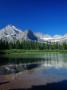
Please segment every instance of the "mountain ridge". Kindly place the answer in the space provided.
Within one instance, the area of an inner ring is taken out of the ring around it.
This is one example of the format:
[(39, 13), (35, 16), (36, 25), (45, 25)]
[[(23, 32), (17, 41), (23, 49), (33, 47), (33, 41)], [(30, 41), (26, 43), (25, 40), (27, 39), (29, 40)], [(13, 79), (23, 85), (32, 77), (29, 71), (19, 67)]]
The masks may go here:
[(0, 30), (0, 39), (10, 41), (20, 40), (18, 41), (26, 40), (33, 41), (37, 41), (42, 42), (40, 41), (45, 42), (45, 41), (52, 42), (60, 42), (67, 41), (67, 33), (62, 36), (63, 35), (56, 35), (52, 36), (47, 34), (37, 33), (32, 32), (32, 30), (25, 30), (25, 31), (22, 29), (15, 28), (17, 27), (13, 25), (7, 25), (5, 28), (1, 29)]

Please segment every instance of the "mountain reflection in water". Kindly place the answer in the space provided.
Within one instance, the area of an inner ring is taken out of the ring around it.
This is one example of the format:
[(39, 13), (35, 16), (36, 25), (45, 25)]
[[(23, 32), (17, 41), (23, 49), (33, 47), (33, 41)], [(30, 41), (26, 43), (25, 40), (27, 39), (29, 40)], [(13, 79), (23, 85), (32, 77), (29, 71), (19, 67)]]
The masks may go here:
[[(59, 84), (57, 86), (60, 85), (58, 82), (59, 82), (66, 80), (67, 80), (67, 54), (51, 54), (47, 53), (49, 54), (42, 55), (38, 57), (30, 57), (26, 58), (28, 57), (22, 58), (12, 58), (14, 59), (8, 58), (0, 60), (0, 62), (6, 60), (8, 61), (4, 63), (5, 62), (0, 63), (1, 64), (0, 69), (0, 83), (3, 82), (1, 83), (9, 81), (9, 83), (7, 83), (7, 87), (8, 85), (9, 89), (13, 89), (17, 90), (17, 89), (19, 90), (23, 88), (30, 88), (35, 89), (40, 87), (38, 86), (42, 86), (40, 88), (44, 89), (47, 87), (44, 87), (44, 85), (47, 86), (49, 86), (48, 88), (49, 88), (51, 84), (52, 86), (54, 82), (55, 83), (57, 84), (57, 83)], [(4, 84), (3, 85), (6, 89), (6, 84)], [(61, 86), (66, 85), (62, 83)], [(2, 88), (1, 85), (0, 88)], [(67, 87), (65, 86), (64, 86), (65, 88)]]

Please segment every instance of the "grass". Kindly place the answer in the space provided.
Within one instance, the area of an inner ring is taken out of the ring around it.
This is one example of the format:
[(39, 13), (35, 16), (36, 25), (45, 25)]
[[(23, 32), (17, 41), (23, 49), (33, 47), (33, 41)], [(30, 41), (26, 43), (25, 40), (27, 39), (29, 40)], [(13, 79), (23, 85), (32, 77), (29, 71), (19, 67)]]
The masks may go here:
[(25, 53), (29, 52), (27, 53), (34, 52), (36, 53), (37, 52), (41, 53), (39, 52), (67, 52), (67, 50), (30, 50), (18, 49), (8, 49), (3, 51), (6, 53)]
[(8, 49), (10, 50), (6, 50), (2, 51), (6, 54), (3, 55), (7, 57), (13, 57), (11, 58), (16, 57), (18, 58), (19, 57), (34, 57), (43, 56), (45, 54), (49, 54), (53, 53), (54, 54), (63, 53), (67, 53), (67, 50), (30, 50), (18, 49)]

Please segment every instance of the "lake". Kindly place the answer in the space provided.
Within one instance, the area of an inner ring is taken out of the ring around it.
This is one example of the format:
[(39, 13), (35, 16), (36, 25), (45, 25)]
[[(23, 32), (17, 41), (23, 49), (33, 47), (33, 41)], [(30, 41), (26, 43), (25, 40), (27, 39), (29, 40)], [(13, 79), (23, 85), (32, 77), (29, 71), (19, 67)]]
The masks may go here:
[(43, 55), (38, 55), (35, 57), (36, 56), (29, 57), (11, 58), (7, 58), (1, 57), (0, 60), (0, 90), (23, 90), (23, 89), (27, 90), (31, 89), (29, 90), (48, 90), (46, 89), (51, 90), (49, 89), (58, 90), (67, 90), (67, 54), (63, 53), (64, 54), (60, 53), (62, 54), (58, 53), (46, 53)]

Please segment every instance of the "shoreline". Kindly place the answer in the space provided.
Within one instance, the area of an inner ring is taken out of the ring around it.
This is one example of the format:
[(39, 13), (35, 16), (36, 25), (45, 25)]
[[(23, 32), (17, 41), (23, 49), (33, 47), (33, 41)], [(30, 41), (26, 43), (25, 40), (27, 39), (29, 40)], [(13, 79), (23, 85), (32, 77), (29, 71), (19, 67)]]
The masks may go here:
[(2, 53), (3, 57), (11, 57), (9, 58), (17, 57), (15, 58), (22, 57), (38, 57), (39, 55), (39, 57), (49, 54), (67, 54), (67, 50), (31, 50), (17, 49), (8, 49), (1, 51), (5, 54), (3, 54)]

